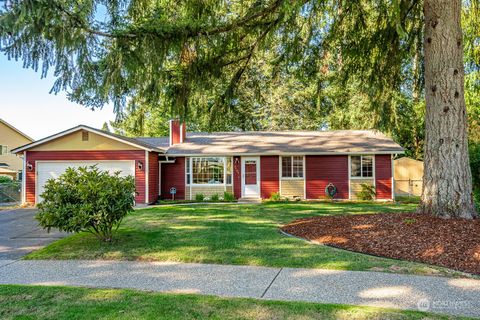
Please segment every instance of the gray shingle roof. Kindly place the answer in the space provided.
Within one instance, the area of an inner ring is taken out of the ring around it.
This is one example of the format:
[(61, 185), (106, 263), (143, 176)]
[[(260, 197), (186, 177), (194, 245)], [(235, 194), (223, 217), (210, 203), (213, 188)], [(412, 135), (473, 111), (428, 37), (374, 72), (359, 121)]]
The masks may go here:
[(311, 131), (271, 131), (231, 132), (209, 133), (187, 133), (186, 142), (169, 147), (169, 137), (140, 137), (132, 138), (86, 126), (81, 125), (51, 136), (31, 143), (11, 151), (18, 152), (33, 146), (49, 141), (49, 140), (76, 130), (85, 129), (113, 137), (149, 150), (170, 155), (236, 155), (249, 154), (253, 155), (266, 154), (276, 155), (289, 153), (294, 154), (336, 154), (359, 153), (403, 153), (404, 149), (390, 138), (377, 131), (365, 130)]
[(357, 153), (403, 153), (404, 149), (390, 138), (377, 131), (365, 130), (341, 130), (337, 131), (289, 131), (267, 132), (234, 132), (212, 133), (187, 133), (187, 140), (183, 143), (168, 147), (168, 138), (140, 138), (162, 149), (167, 148), (167, 155), (191, 155), (195, 154), (204, 155), (264, 154), (280, 154), (291, 153), (308, 154), (323, 153), (334, 154)]
[(165, 150), (169, 148), (169, 137), (137, 137), (134, 139), (142, 143), (145, 143), (154, 147), (158, 148), (165, 149)]

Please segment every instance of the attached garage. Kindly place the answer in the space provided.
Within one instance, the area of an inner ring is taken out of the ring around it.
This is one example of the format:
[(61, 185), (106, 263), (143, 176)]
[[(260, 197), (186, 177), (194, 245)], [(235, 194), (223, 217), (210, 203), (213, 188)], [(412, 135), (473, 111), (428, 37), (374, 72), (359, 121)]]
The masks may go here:
[(130, 175), (135, 177), (135, 160), (114, 161), (110, 161), (77, 161), (73, 162), (71, 161), (67, 162), (63, 161), (38, 161), (36, 167), (37, 171), (36, 188), (36, 203), (41, 202), (41, 195), (43, 192), (45, 183), (50, 179), (56, 179), (67, 170), (70, 166), (71, 168), (88, 167), (95, 165), (97, 166), (99, 170), (106, 171), (112, 174), (118, 171), (121, 176), (128, 176)]
[(120, 170), (122, 176), (134, 176), (136, 187), (136, 204), (149, 204), (157, 201), (159, 194), (159, 176), (158, 155), (165, 153), (162, 149), (150, 146), (148, 143), (99, 130), (82, 125), (24, 146), (13, 151), (18, 154), (23, 155), (25, 176), (23, 188), (23, 203), (35, 204), (41, 201), (41, 196), (43, 192), (45, 183), (50, 179), (58, 178), (69, 167), (77, 168), (83, 166), (97, 165), (100, 169), (112, 173)]

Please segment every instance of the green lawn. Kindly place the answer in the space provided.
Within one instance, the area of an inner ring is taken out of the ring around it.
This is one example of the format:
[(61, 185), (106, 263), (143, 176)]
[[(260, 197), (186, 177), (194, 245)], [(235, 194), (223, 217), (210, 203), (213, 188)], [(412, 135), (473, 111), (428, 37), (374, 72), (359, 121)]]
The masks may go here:
[(286, 236), (279, 233), (278, 227), (295, 219), (315, 215), (329, 215), (375, 213), (379, 212), (390, 213), (410, 211), (415, 209), (416, 204), (326, 203), (266, 203), (249, 205), (227, 204), (216, 204), (173, 206), (166, 206), (137, 210), (126, 219), (115, 236), (115, 241), (111, 244), (99, 242), (95, 237), (87, 233), (77, 234), (53, 243), (45, 248), (28, 255), (25, 259), (111, 259), (157, 261), (168, 261), (289, 267), (322, 268), (346, 270), (372, 270), (422, 274), (447, 273), (445, 269), (431, 267), (421, 264), (375, 257), (308, 243), (302, 240)]
[(193, 295), (165, 294), (128, 290), (108, 289), (96, 289), (65, 287), (9, 286), (0, 286), (0, 319), (107, 319), (258, 319), (426, 319), (452, 319), (457, 318), (418, 312), (357, 306), (288, 302), (264, 301), (249, 299), (232, 299)]

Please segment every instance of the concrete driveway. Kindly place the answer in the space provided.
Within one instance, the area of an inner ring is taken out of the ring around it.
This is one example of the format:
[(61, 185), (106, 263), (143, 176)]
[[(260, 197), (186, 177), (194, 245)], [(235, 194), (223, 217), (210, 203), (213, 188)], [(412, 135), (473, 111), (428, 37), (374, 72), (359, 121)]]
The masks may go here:
[(34, 217), (36, 209), (14, 209), (10, 210), (0, 211), (0, 260), (15, 260), (20, 258), (28, 253), (41, 248), (50, 243), (67, 235), (53, 230), (49, 233), (39, 227), (37, 222)]

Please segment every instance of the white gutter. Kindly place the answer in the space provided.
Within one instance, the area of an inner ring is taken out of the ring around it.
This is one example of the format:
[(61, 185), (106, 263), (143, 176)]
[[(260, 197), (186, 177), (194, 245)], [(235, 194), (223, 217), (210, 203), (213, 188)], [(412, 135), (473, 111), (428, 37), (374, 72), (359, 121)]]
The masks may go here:
[[(244, 152), (234, 153), (230, 152), (222, 153), (199, 153), (169, 154), (170, 157), (206, 157), (204, 156), (213, 157), (238, 156), (251, 156), (274, 155), (286, 156), (293, 155), (297, 155), (301, 156), (308, 155), (377, 155), (400, 154), (404, 154), (404, 151), (371, 151), (367, 152), (363, 151), (347, 152), (313, 152), (306, 151), (302, 152), (292, 152), (288, 153), (280, 152), (249, 153)], [(167, 152), (168, 155), (168, 149)]]

